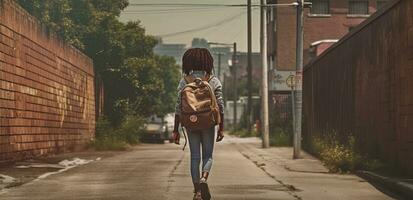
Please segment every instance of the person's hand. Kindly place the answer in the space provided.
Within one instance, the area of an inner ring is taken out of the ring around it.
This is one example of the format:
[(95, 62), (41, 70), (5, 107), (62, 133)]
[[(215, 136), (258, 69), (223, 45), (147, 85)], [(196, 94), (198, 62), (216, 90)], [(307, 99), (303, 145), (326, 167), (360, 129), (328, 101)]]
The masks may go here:
[(172, 134), (173, 139), (175, 144), (179, 145), (180, 143), (180, 135), (178, 131), (173, 131)]
[(221, 129), (219, 129), (217, 133), (216, 143), (217, 142), (219, 142), (223, 140), (224, 136), (224, 131)]

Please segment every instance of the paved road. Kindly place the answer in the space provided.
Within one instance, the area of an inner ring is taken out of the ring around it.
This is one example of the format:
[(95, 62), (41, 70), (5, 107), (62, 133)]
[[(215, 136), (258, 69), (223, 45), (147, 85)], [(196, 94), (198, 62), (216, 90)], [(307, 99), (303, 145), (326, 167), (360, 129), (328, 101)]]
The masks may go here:
[[(183, 153), (178, 146), (171, 144), (144, 144), (136, 147), (131, 151), (120, 153), (110, 157), (71, 169), (62, 173), (58, 174), (14, 188), (0, 195), (0, 200), (20, 200), (24, 199), (45, 200), (63, 200), (74, 199), (78, 200), (87, 199), (94, 200), (98, 199), (123, 200), (156, 200), (160, 199), (179, 200), (192, 199), (192, 186), (189, 171), (189, 148)], [(295, 182), (283, 174), (281, 167), (278, 171), (278, 178), (271, 174), (261, 166), (260, 161), (254, 161), (253, 152), (257, 151), (257, 157), (265, 156), (265, 152), (260, 152), (256, 149), (247, 149), (251, 154), (246, 155), (246, 148), (240, 148), (243, 144), (248, 145), (251, 141), (233, 138), (228, 138), (223, 142), (216, 145), (214, 163), (211, 176), (209, 181), (214, 199), (231, 200), (268, 200), (280, 199), (284, 200), (301, 199), (325, 199), (322, 193), (317, 191), (317, 187), (308, 190), (306, 185), (301, 186), (299, 182)], [(364, 192), (359, 195), (363, 199), (388, 199), (379, 192), (373, 188), (363, 183)], [(346, 191), (341, 189), (328, 194), (332, 197), (337, 193), (339, 198), (332, 199), (353, 199), (358, 194), (353, 194), (346, 198)], [(279, 179), (284, 176), (286, 182), (294, 183), (293, 187)], [(347, 183), (348, 191), (352, 191), (352, 183)], [(310, 193), (310, 198), (306, 198), (306, 193)], [(318, 175), (314, 175), (313, 179), (317, 179)], [(347, 186), (336, 185), (343, 188)], [(326, 178), (321, 176), (320, 180)], [(276, 166), (270, 168), (277, 169)], [(249, 148), (253, 148), (250, 144)]]
[[(131, 199), (148, 200), (169, 199), (173, 200), (192, 199), (192, 186), (189, 171), (189, 155), (188, 148), (184, 153), (176, 145), (170, 144), (159, 145), (155, 144), (145, 144), (137, 147), (132, 151), (124, 153), (71, 169), (63, 173), (52, 175), (46, 178), (12, 189), (1, 195), (0, 199), (14, 200), (29, 199), (49, 200), (84, 199)], [(227, 142), (218, 144), (216, 148), (215, 161), (210, 179), (211, 190), (214, 194), (214, 199), (252, 199), (256, 200), (267, 199), (295, 199), (294, 194), (269, 176), (241, 154), (233, 145)]]

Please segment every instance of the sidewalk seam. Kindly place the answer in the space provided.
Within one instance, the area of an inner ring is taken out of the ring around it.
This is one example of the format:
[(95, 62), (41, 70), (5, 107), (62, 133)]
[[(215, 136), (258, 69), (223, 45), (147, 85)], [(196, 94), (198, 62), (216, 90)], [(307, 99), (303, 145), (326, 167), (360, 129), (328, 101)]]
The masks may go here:
[(171, 186), (173, 182), (173, 175), (181, 164), (182, 163), (185, 156), (185, 154), (182, 154), (182, 155), (178, 161), (174, 166), (170, 172), (168, 176), (168, 184), (166, 189), (166, 193), (168, 193), (170, 190)]
[(296, 199), (298, 200), (302, 200), (302, 197), (298, 196), (295, 192), (295, 191), (300, 191), (292, 185), (286, 184), (282, 181), (278, 179), (273, 175), (267, 171), (264, 167), (259, 165), (257, 162), (252, 160), (249, 156), (242, 152), (241, 148), (240, 150), (241, 145), (243, 149), (248, 148), (243, 145), (232, 143), (237, 148), (241, 155), (242, 155), (260, 169), (271, 178), (280, 184), (288, 189), (287, 193), (292, 196)]

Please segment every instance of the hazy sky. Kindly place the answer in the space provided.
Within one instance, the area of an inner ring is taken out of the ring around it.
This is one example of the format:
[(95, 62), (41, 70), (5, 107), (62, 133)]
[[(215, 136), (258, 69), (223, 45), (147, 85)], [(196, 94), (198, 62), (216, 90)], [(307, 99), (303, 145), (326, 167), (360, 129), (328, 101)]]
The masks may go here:
[[(204, 38), (211, 42), (215, 42), (230, 43), (237, 42), (240, 51), (247, 51), (247, 34), (247, 21), (246, 8), (234, 7), (164, 7), (142, 6), (136, 6), (130, 5), (121, 16), (121, 21), (140, 20), (142, 24), (145, 28), (148, 34), (159, 36), (201, 28), (205, 28), (202, 30), (189, 32), (163, 37), (164, 43), (184, 43), (189, 45), (194, 37)], [(224, 4), (246, 4), (247, 0), (205, 0), (201, 1), (189, 0), (129, 0), (130, 4), (137, 3), (152, 3), (156, 4), (169, 3), (181, 3)], [(259, 9), (253, 9), (253, 17), (252, 21), (253, 27), (253, 52), (259, 52)], [(259, 0), (252, 0), (253, 3), (259, 3)]]

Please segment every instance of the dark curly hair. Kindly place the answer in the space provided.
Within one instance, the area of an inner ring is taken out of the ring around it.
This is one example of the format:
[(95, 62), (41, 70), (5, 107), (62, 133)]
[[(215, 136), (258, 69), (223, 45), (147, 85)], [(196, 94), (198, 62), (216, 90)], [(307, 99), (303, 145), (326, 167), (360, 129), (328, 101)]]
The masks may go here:
[(188, 74), (193, 70), (205, 71), (209, 74), (212, 74), (212, 71), (214, 67), (213, 62), (214, 62), (213, 58), (208, 49), (204, 48), (192, 48), (187, 50), (184, 54), (182, 58), (182, 72), (186, 74)]

